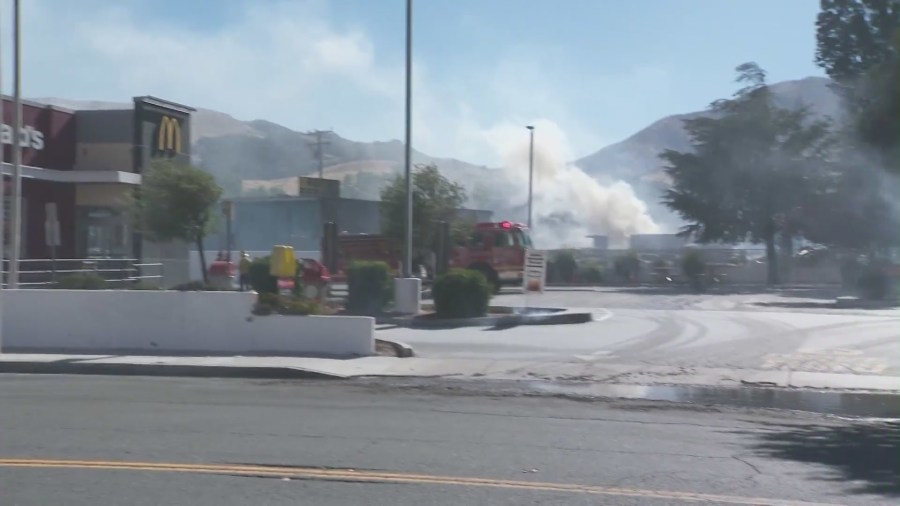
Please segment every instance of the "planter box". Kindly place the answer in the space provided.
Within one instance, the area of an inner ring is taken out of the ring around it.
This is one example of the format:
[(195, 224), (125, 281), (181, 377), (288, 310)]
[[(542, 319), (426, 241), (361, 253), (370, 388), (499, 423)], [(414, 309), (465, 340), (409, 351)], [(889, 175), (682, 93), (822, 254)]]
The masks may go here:
[(209, 355), (226, 354), (266, 354), (343, 357), (374, 355), (374, 318), (350, 316), (252, 316), (251, 310), (256, 297), (255, 293), (227, 292), (194, 292), (127, 290), (82, 291), (78, 290), (4, 290), (2, 295), (3, 325), (1, 351), (65, 351), (85, 353), (121, 351), (161, 354), (169, 352)]

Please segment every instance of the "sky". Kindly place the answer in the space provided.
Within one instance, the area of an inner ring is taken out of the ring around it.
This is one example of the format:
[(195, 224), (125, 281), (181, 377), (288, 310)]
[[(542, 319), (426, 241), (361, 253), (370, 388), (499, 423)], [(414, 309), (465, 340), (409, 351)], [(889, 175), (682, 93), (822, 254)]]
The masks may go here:
[[(535, 124), (538, 139), (543, 126), (565, 137), (567, 158), (575, 159), (622, 140), (664, 116), (698, 110), (736, 90), (734, 67), (753, 60), (768, 71), (771, 83), (825, 74), (814, 65), (816, 0), (413, 0), (413, 147), (428, 154), (494, 166), (505, 156), (496, 149), (497, 137), (528, 137), (525, 125)], [(22, 0), (22, 92), (25, 97), (55, 96), (71, 99), (129, 101), (133, 96), (152, 95), (193, 106), (223, 111), (241, 120), (264, 119), (298, 130), (333, 129), (343, 137), (361, 141), (402, 139), (404, 134), (405, 0)], [(3, 93), (11, 94), (11, 0), (1, 0), (0, 18)]]

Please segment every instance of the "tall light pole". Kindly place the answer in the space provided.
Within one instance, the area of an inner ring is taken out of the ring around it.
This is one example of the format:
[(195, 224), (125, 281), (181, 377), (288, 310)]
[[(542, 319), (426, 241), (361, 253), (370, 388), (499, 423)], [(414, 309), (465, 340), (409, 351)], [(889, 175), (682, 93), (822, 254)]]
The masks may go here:
[(406, 76), (405, 109), (405, 205), (404, 221), (405, 239), (403, 258), (403, 277), (408, 278), (412, 277), (413, 224), (412, 172), (411, 150), (412, 124), (411, 108), (412, 96), (412, 0), (406, 0)]
[(529, 176), (528, 199), (528, 220), (527, 225), (530, 230), (532, 227), (532, 214), (533, 192), (533, 165), (534, 143), (534, 126), (529, 125), (525, 127), (529, 130), (530, 136), (529, 159)]
[(22, 152), (21, 143), (22, 112), (21, 95), (21, 67), (20, 63), (21, 49), (20, 16), (20, 0), (14, 0), (13, 24), (14, 28), (14, 95), (12, 153), (13, 170), (12, 201), (10, 221), (11, 233), (11, 247), (9, 267), (9, 288), (18, 289), (19, 267), (19, 259), (21, 247), (21, 209), (22, 205), (21, 186), (21, 156)]
[[(3, 319), (3, 308), (2, 293), (5, 281), (5, 268), (4, 264), (5, 256), (5, 243), (4, 238), (6, 229), (5, 224), (5, 176), (3, 172), (3, 167), (5, 164), (5, 146), (0, 139), (0, 354), (3, 350), (3, 342), (2, 325)], [(3, 100), (2, 87), (3, 78), (2, 65), (2, 57), (0, 57), (0, 130), (4, 124), (4, 117), (5, 101)], [(0, 10), (0, 27), (4, 16)], [(0, 55), (2, 55), (2, 43), (0, 43)]]

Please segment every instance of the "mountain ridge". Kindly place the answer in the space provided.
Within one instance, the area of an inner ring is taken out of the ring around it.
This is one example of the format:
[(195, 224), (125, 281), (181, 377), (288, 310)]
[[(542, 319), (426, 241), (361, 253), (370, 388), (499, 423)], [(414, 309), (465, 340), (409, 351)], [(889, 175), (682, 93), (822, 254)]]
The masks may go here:
[[(191, 134), (195, 163), (213, 174), (229, 195), (241, 194), (244, 180), (286, 180), (302, 175), (318, 175), (318, 165), (313, 136), (264, 119), (240, 120), (224, 112), (199, 108), (194, 114)], [(666, 149), (685, 151), (690, 149), (690, 139), (682, 124), (683, 120), (711, 114), (708, 109), (663, 117), (621, 141), (606, 146), (573, 162), (587, 174), (607, 185), (619, 180), (630, 184), (639, 198), (645, 201), (656, 219), (669, 212), (659, 206), (659, 196), (668, 183), (659, 154)], [(403, 171), (404, 143), (395, 139), (371, 142), (352, 141), (330, 132), (323, 140), (328, 142), (323, 151), (324, 174), (344, 181), (345, 197), (377, 199), (381, 184)], [(770, 84), (778, 105), (791, 108), (806, 104), (814, 116), (838, 118), (841, 114), (839, 98), (831, 89), (828, 78), (809, 77)], [(436, 163), (449, 178), (464, 183), (469, 189), (472, 207), (496, 208), (500, 200), (483, 190), (476, 191), (475, 181), (490, 179), (492, 187), (502, 184), (500, 170), (451, 158), (433, 157), (413, 149), (413, 163)], [(97, 109), (130, 108), (131, 103), (45, 97), (31, 100), (72, 109)]]

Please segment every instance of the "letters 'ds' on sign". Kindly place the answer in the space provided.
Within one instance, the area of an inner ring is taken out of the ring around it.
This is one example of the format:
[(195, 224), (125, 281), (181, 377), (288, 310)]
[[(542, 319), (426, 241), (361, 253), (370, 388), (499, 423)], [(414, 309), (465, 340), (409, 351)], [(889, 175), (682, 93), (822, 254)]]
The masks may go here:
[(546, 272), (547, 258), (545, 252), (534, 250), (527, 250), (525, 257), (523, 279), (525, 293), (543, 292), (546, 278)]

